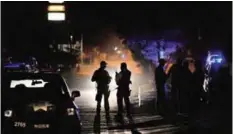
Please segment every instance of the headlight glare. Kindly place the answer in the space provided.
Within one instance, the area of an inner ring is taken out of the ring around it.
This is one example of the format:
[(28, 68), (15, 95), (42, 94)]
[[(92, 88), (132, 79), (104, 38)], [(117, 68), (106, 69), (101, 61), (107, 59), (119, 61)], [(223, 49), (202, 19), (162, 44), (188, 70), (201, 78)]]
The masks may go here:
[(4, 112), (4, 116), (7, 117), (12, 117), (13, 113), (13, 111), (11, 110), (7, 110)]
[(74, 108), (67, 108), (67, 115), (70, 116), (75, 115), (75, 111)]

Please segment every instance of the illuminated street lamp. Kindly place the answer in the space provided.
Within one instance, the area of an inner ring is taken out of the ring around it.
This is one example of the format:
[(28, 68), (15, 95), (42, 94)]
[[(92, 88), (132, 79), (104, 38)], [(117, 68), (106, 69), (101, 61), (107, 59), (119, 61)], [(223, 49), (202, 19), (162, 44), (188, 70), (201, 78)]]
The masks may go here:
[(73, 37), (74, 36), (70, 35), (70, 51), (73, 52), (71, 51), (73, 48), (72, 44), (73, 38)]
[(73, 40), (73, 36), (71, 34), (70, 38), (71, 42)]
[(118, 48), (116, 47), (114, 48), (115, 52)]

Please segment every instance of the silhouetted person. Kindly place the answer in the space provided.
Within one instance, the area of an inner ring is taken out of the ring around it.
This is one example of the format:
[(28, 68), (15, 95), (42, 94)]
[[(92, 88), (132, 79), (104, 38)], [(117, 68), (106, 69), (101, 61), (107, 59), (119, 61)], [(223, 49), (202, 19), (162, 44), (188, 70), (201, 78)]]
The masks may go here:
[(97, 106), (97, 114), (99, 114), (101, 110), (101, 104), (102, 96), (104, 96), (104, 103), (105, 109), (107, 116), (109, 113), (109, 104), (108, 100), (110, 92), (109, 89), (109, 84), (111, 80), (111, 77), (110, 77), (108, 72), (105, 70), (107, 63), (105, 61), (101, 61), (100, 66), (100, 68), (94, 72), (94, 73), (91, 80), (93, 81), (91, 82), (96, 82), (97, 84), (97, 92), (96, 96)]
[(182, 59), (180, 58), (178, 58), (176, 62), (171, 68), (168, 75), (169, 77), (171, 74), (171, 83), (172, 87), (171, 91), (172, 95), (172, 101), (174, 109), (174, 112), (177, 113), (179, 112), (179, 102), (180, 92), (182, 89), (182, 85), (183, 79), (182, 81), (183, 72)]
[(131, 76), (131, 72), (127, 69), (127, 64), (125, 63), (121, 63), (121, 71), (120, 73), (116, 73), (117, 81), (116, 79), (117, 86), (118, 84), (117, 98), (118, 108), (118, 112), (117, 116), (120, 117), (122, 117), (123, 109), (123, 98), (126, 106), (127, 116), (130, 117), (131, 117), (130, 105), (130, 101), (129, 98), (131, 90), (130, 90), (129, 86), (131, 83), (131, 79), (130, 81)]
[(155, 77), (157, 90), (157, 107), (159, 114), (163, 114), (163, 113), (165, 109), (165, 104), (166, 106), (165, 101), (166, 103), (165, 96), (165, 85), (167, 77), (167, 76), (164, 70), (165, 61), (164, 59), (160, 59), (159, 61), (159, 65), (156, 69), (155, 73)]
[(190, 120), (195, 119), (194, 117), (198, 114), (200, 107), (200, 101), (201, 93), (203, 89), (204, 76), (204, 72), (202, 71), (201, 64), (199, 61), (190, 60), (189, 62), (188, 60), (188, 68), (185, 69), (184, 72), (185, 70), (184, 82), (186, 86), (185, 87), (188, 93), (188, 109)]

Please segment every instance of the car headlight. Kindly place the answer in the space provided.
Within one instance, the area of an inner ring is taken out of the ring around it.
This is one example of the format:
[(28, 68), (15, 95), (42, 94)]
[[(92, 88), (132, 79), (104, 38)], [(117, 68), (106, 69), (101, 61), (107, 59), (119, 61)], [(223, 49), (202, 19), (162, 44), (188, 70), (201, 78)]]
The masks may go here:
[(75, 109), (73, 108), (67, 108), (67, 115), (70, 116), (75, 115)]
[(12, 117), (13, 113), (13, 111), (11, 110), (7, 110), (4, 112), (4, 116), (7, 117)]

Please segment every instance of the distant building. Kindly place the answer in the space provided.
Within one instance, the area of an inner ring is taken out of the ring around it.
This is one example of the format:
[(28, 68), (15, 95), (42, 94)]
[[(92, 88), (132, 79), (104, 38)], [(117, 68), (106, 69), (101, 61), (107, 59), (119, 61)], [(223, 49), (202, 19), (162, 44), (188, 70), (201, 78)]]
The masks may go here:
[(53, 45), (50, 45), (50, 49), (52, 49), (56, 51), (57, 50), (61, 52), (64, 52), (69, 53), (75, 55), (80, 55), (81, 51), (81, 46), (80, 42), (77, 41), (75, 44), (59, 44), (55, 47), (58, 47), (56, 48), (55, 49)]

